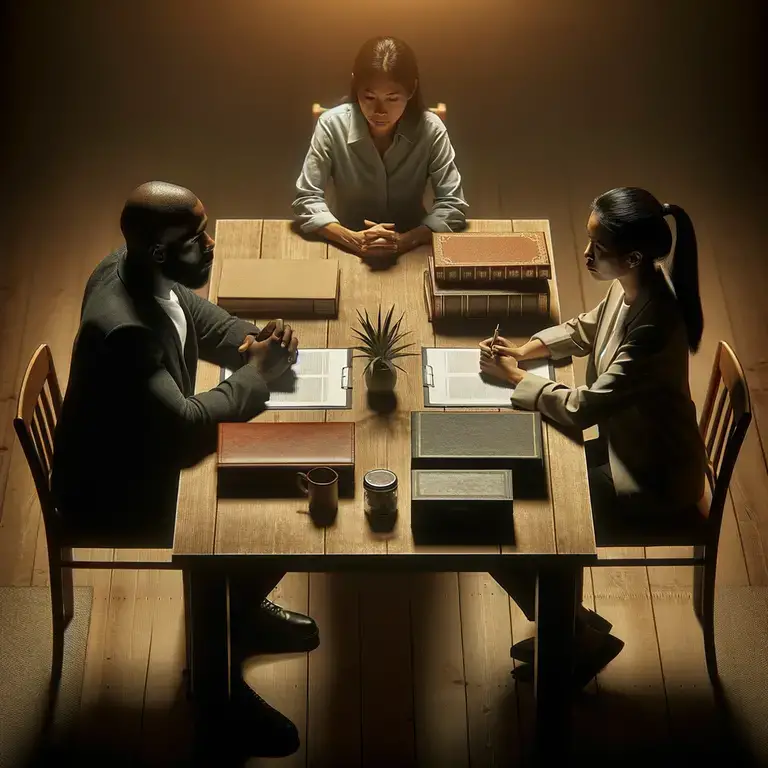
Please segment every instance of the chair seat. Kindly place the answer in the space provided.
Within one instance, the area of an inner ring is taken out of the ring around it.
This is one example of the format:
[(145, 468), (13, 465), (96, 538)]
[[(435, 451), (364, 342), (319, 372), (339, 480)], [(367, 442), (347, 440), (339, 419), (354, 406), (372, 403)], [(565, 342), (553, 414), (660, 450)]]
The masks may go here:
[(671, 511), (663, 516), (650, 513), (644, 517), (639, 515), (630, 517), (593, 511), (596, 541), (597, 547), (670, 546), (694, 546), (707, 544), (707, 522), (696, 505), (687, 508)]

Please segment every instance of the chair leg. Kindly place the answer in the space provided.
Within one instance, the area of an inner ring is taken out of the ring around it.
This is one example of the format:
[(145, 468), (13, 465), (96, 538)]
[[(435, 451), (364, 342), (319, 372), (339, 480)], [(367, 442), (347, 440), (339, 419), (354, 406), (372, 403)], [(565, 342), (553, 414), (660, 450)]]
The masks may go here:
[(70, 624), (74, 614), (74, 599), (73, 576), (73, 571), (70, 567), (61, 569), (62, 614), (65, 628)]
[[(693, 589), (693, 602), (694, 612), (703, 628), (703, 609), (704, 601), (703, 597), (704, 589), (704, 580), (705, 566), (701, 565), (697, 565), (693, 567), (694, 574)], [(704, 557), (706, 553), (706, 548), (702, 546), (696, 546), (693, 553), (695, 557)]]
[[(698, 609), (698, 616), (702, 627), (706, 662), (708, 674), (713, 685), (719, 684), (715, 640), (714, 613), (715, 601), (716, 554), (707, 554), (705, 565), (696, 567), (701, 571), (695, 576), (694, 595), (694, 604)], [(699, 596), (697, 601), (696, 586), (699, 590)]]
[(57, 565), (52, 564), (50, 571), (50, 586), (52, 613), (52, 655), (51, 684), (52, 688), (57, 688), (61, 678), (63, 666), (64, 644), (64, 632), (67, 624), (63, 582), (62, 578), (64, 569)]

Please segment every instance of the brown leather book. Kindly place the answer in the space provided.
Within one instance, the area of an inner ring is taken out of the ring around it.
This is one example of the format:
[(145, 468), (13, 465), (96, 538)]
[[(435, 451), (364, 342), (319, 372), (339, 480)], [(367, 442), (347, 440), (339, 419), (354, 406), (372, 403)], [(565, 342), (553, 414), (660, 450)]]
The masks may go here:
[(488, 283), (527, 280), (542, 280), (551, 278), (551, 264), (544, 231), (506, 233), (490, 232), (433, 233), (433, 253), (435, 277), (439, 284), (470, 282)]
[(453, 318), (519, 317), (533, 315), (548, 315), (550, 307), (549, 291), (533, 292), (498, 290), (489, 288), (474, 290), (465, 288), (449, 289), (437, 287), (428, 269), (424, 271), (424, 283), (425, 299), (430, 320)]
[(335, 317), (338, 312), (340, 273), (337, 261), (324, 259), (293, 260), (287, 259), (230, 259), (223, 262), (219, 285), (217, 303), (224, 309), (233, 314), (255, 317), (279, 316), (298, 317)]
[[(334, 468), (339, 475), (339, 492), (343, 495), (350, 495), (354, 488), (354, 422), (250, 422), (246, 423), (224, 423), (219, 425), (218, 466), (221, 477), (243, 481), (251, 488), (259, 491), (258, 495), (270, 495), (264, 489), (279, 489), (278, 495), (299, 495), (295, 477), (297, 472), (323, 466)], [(261, 482), (264, 488), (255, 488)], [(242, 482), (237, 484), (242, 489)]]

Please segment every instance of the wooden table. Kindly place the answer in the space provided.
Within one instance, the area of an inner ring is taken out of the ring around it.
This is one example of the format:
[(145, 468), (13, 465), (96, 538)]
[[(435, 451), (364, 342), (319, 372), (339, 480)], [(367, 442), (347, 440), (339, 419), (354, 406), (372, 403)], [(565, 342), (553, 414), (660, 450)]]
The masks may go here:
[[(353, 420), (356, 425), (355, 499), (340, 499), (336, 524), (326, 529), (315, 527), (308, 516), (297, 514), (297, 500), (271, 499), (247, 500), (217, 499), (216, 455), (181, 473), (173, 557), (187, 575), (192, 632), (192, 676), (195, 694), (211, 705), (226, 698), (229, 680), (226, 593), (226, 573), (246, 569), (265, 596), (274, 584), (274, 572), (356, 570), (478, 571), (504, 575), (525, 563), (538, 569), (536, 678), (537, 742), (541, 758), (554, 757), (568, 743), (569, 695), (562, 684), (570, 667), (575, 605), (583, 567), (596, 562), (585, 458), (580, 434), (569, 434), (551, 425), (544, 425), (543, 442), (550, 497), (514, 501), (514, 546), (430, 546), (414, 544), (410, 527), (410, 411), (424, 410), (419, 356), (400, 360), (408, 375), (400, 373), (396, 391), (399, 405), (394, 413), (382, 417), (368, 409), (360, 359), (354, 361), (352, 410), (270, 411), (257, 417), (263, 421)], [(416, 351), (422, 346), (474, 346), (494, 329), (490, 323), (462, 326), (461, 335), (436, 333), (426, 314), (422, 277), (429, 245), (409, 253), (390, 269), (373, 271), (355, 257), (329, 244), (302, 239), (285, 220), (219, 220), (216, 229), (216, 255), (210, 283), (210, 299), (215, 302), (222, 263), (229, 258), (338, 259), (341, 271), (340, 309), (337, 320), (290, 320), (303, 347), (351, 347), (356, 343), (350, 329), (356, 325), (356, 308), (371, 312), (394, 303)], [(384, 535), (371, 532), (363, 512), (362, 477), (369, 469), (389, 467), (399, 478), (399, 517), (393, 532)], [(544, 230), (552, 249), (548, 220), (476, 220), (469, 222), (469, 231), (511, 231)], [(219, 369), (210, 363), (199, 362), (196, 391), (207, 391), (219, 382)], [(574, 385), (573, 368), (569, 363), (554, 368), (557, 381)], [(560, 317), (555, 268), (550, 286), (553, 323)], [(511, 320), (502, 330), (508, 338), (527, 340), (530, 329), (514, 328)], [(259, 325), (270, 318), (253, 318)]]

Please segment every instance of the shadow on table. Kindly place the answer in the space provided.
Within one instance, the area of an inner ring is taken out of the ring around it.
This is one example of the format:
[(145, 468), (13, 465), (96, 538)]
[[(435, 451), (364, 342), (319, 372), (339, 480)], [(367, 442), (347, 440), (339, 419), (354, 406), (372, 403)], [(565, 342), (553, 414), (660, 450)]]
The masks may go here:
[(544, 328), (552, 326), (556, 323), (550, 314), (537, 314), (533, 313), (512, 318), (507, 317), (471, 318), (450, 318), (433, 320), (433, 328), (436, 333), (446, 337), (468, 337), (476, 336), (478, 343), (483, 340), (492, 336), (496, 324), (500, 324), (500, 335), (506, 338), (528, 337)]

